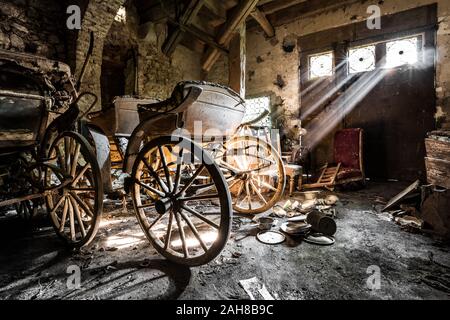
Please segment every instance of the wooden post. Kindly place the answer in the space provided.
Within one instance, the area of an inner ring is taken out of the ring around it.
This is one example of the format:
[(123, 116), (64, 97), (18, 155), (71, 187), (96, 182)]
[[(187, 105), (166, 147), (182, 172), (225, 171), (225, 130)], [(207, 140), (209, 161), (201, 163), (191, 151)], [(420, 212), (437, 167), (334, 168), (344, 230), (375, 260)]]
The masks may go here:
[(245, 98), (246, 90), (245, 84), (246, 78), (246, 28), (244, 23), (235, 34), (232, 39), (230, 43), (229, 54), (229, 86), (234, 90), (241, 95), (242, 98)]

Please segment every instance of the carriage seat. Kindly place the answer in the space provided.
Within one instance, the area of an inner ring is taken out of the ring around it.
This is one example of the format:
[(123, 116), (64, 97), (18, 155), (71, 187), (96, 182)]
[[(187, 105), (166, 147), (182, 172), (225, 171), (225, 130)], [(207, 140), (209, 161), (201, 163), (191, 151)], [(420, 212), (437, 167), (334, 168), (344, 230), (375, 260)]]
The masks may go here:
[(89, 123), (94, 126), (101, 129), (105, 135), (112, 137), (113, 136), (130, 136), (139, 123), (138, 105), (141, 103), (150, 104), (159, 103), (159, 100), (130, 96), (122, 96), (118, 97), (115, 97), (111, 107), (97, 112), (93, 112), (88, 114)]
[(146, 104), (138, 104), (138, 111), (140, 114), (157, 113), (168, 113), (173, 111), (182, 104), (189, 94), (189, 90), (193, 87), (202, 88), (209, 88), (206, 90), (210, 90), (213, 88), (224, 90), (232, 97), (238, 101), (244, 102), (240, 96), (234, 91), (230, 88), (223, 86), (219, 84), (202, 81), (182, 81), (176, 85), (170, 97), (163, 101), (158, 101), (154, 103)]

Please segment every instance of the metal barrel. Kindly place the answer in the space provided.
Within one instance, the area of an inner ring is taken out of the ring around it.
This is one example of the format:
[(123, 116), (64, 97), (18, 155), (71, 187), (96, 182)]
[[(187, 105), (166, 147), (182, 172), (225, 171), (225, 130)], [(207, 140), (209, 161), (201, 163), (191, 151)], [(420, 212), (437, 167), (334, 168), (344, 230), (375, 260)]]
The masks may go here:
[(321, 233), (327, 236), (332, 236), (336, 233), (337, 229), (336, 223), (334, 219), (318, 211), (313, 211), (308, 214), (307, 218), (307, 222), (311, 225), (313, 230), (319, 233)]

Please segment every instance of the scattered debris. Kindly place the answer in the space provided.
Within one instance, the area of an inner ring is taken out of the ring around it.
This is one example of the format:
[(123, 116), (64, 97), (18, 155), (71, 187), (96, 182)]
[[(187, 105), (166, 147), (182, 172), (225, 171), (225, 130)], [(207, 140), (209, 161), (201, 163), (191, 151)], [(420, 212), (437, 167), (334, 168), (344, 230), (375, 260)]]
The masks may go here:
[(233, 252), (232, 255), (233, 258), (240, 258), (242, 255), (242, 253), (238, 252)]
[(335, 239), (333, 237), (325, 236), (322, 234), (311, 234), (304, 238), (305, 243), (306, 242), (312, 244), (314, 244), (326, 246), (332, 245), (335, 243)]
[(306, 221), (307, 217), (307, 215), (301, 215), (296, 217), (290, 218), (289, 217), (288, 222), (302, 222)]
[(420, 181), (418, 180), (411, 185), (407, 188), (401, 192), (389, 201), (387, 205), (382, 209), (382, 213), (383, 212), (387, 211), (397, 205), (406, 197), (415, 191), (417, 191), (420, 185)]
[(311, 229), (311, 225), (307, 223), (303, 222), (286, 222), (281, 225), (280, 229), (284, 232), (292, 236), (303, 236), (307, 234)]
[(249, 296), (251, 300), (275, 300), (274, 298), (269, 292), (264, 284), (259, 281), (256, 277), (253, 278), (239, 281), (240, 284)]
[(395, 218), (395, 222), (400, 225), (404, 227), (410, 227), (418, 229), (422, 229), (424, 224), (424, 221), (418, 218), (411, 216), (405, 216), (403, 217), (399, 217)]
[(335, 205), (339, 200), (339, 198), (337, 196), (333, 195), (329, 195), (325, 198), (324, 203), (325, 201), (325, 204), (332, 206), (330, 205)]
[(282, 218), (287, 216), (287, 212), (280, 206), (279, 205), (275, 205), (273, 208), (273, 212), (277, 217)]

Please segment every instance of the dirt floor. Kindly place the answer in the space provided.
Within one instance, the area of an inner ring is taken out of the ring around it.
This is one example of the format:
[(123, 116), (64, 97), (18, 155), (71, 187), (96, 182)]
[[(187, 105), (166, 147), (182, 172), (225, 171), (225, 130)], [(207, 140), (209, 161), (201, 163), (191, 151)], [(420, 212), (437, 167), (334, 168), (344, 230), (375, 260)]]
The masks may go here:
[[(427, 235), (409, 233), (402, 230), (384, 214), (379, 214), (380, 204), (376, 201), (381, 197), (388, 200), (406, 186), (398, 183), (380, 184), (370, 183), (364, 191), (337, 193), (341, 201), (336, 206), (338, 231), (335, 237), (337, 243), (328, 247), (321, 247), (289, 238), (281, 245), (271, 246), (260, 243), (255, 237), (256, 230), (251, 228), (249, 218), (234, 217), (232, 238), (221, 255), (208, 265), (191, 269), (174, 265), (166, 261), (147, 243), (130, 209), (128, 214), (120, 213), (121, 209), (105, 214), (97, 239), (90, 246), (79, 253), (70, 253), (64, 249), (51, 228), (43, 226), (30, 232), (18, 219), (0, 218), (0, 299), (248, 299), (248, 295), (240, 285), (239, 280), (257, 277), (275, 299), (450, 299), (450, 245)], [(370, 290), (367, 285), (371, 265), (379, 267), (381, 274), (381, 286), (379, 290)], [(73, 283), (68, 273), (76, 265), (82, 270), (80, 288), (68, 289), (67, 282)]]

